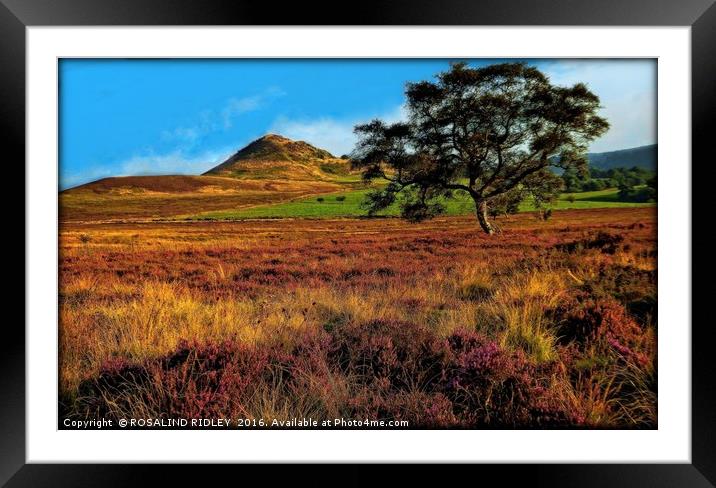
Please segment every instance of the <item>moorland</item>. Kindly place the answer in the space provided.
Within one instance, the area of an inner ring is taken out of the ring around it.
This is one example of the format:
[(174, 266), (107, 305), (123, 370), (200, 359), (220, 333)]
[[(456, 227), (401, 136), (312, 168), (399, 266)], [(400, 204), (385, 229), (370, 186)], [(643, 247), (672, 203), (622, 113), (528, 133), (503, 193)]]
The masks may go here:
[(400, 220), (393, 208), (369, 219), (360, 204), (369, 188), (347, 162), (309, 144), (268, 135), (251, 144), (205, 175), (109, 178), (60, 192), (59, 333), (60, 415), (73, 418), (208, 418), (226, 416), (256, 419), (327, 418), (407, 420), (413, 428), (655, 428), (657, 420), (656, 375), (657, 297), (656, 207), (653, 202), (629, 199), (604, 176), (600, 190), (564, 192), (547, 220), (528, 200), (514, 214), (494, 216), (502, 232), (490, 237), (479, 230), (468, 202), (451, 201), (444, 216), (418, 224)]

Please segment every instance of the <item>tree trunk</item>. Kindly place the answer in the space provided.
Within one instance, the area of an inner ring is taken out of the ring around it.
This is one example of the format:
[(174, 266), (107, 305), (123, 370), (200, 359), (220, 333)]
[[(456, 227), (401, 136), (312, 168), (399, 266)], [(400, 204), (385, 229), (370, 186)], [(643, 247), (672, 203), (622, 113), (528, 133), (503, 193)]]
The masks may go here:
[(491, 235), (495, 233), (495, 229), (488, 219), (487, 206), (487, 202), (483, 200), (479, 201), (476, 201), (476, 213), (478, 221), (483, 231), (488, 234)]

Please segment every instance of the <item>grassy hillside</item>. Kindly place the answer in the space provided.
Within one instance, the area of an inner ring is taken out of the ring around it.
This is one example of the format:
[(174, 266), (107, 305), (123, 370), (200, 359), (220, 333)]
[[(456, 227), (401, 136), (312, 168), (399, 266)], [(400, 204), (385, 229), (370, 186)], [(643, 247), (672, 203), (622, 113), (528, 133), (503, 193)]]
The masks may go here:
[(353, 190), (361, 186), (360, 175), (351, 171), (349, 162), (302, 141), (294, 141), (278, 135), (267, 135), (253, 142), (236, 153), (220, 165), (200, 176), (178, 175), (116, 177), (106, 178), (61, 192), (59, 196), (61, 221), (123, 220), (163, 218), (194, 214), (200, 212), (229, 210), (234, 211), (259, 205), (275, 204), (313, 195)]
[[(103, 179), (61, 192), (59, 196), (60, 218), (63, 222), (106, 220), (112, 221), (177, 218), (208, 219), (362, 217), (367, 213), (360, 207), (366, 193), (359, 174), (351, 169), (349, 161), (335, 157), (330, 153), (302, 141), (296, 141), (277, 135), (269, 134), (254, 141), (202, 176), (178, 175), (114, 177)], [(619, 201), (617, 189), (562, 196), (554, 209), (568, 209), (630, 207), (647, 205)], [(640, 148), (589, 155), (592, 165), (603, 167), (614, 165), (623, 167), (655, 163), (656, 146), (645, 146)], [(467, 196), (446, 202), (448, 216), (474, 213), (473, 204)], [(387, 216), (398, 215), (399, 209), (395, 205), (381, 214)], [(531, 205), (525, 204), (521, 211), (534, 210)]]
[(164, 218), (204, 211), (235, 210), (250, 206), (281, 202), (307, 196), (344, 190), (350, 186), (350, 182), (300, 181), (282, 180), (278, 181), (239, 179), (210, 176), (144, 176), (140, 177), (109, 178), (61, 192), (59, 198), (60, 220), (65, 222), (70, 221), (114, 220)]
[(162, 193), (189, 193), (199, 191), (212, 191), (244, 189), (251, 189), (251, 185), (244, 182), (239, 182), (233, 179), (213, 176), (171, 175), (159, 175), (157, 176), (133, 176), (111, 177), (105, 178), (63, 191), (61, 195), (65, 195), (83, 191), (98, 194), (115, 194), (120, 195), (143, 194), (155, 192)]
[[(366, 212), (360, 206), (365, 196), (370, 190), (365, 189), (354, 191), (313, 196), (273, 205), (262, 205), (249, 208), (215, 211), (192, 215), (190, 219), (204, 219), (211, 220), (261, 218), (323, 218), (356, 217), (366, 216)], [(654, 205), (619, 201), (617, 188), (600, 191), (572, 194), (574, 201), (570, 201), (570, 195), (563, 194), (553, 208), (560, 209), (619, 208), (649, 206)], [(446, 201), (447, 215), (464, 215), (474, 212), (474, 205), (468, 196)], [(398, 215), (399, 211), (396, 205), (381, 213), (381, 215), (390, 216)], [(520, 211), (529, 211), (534, 210), (534, 206), (528, 202), (524, 203)]]
[(310, 180), (317, 181), (332, 181), (351, 176), (350, 166), (347, 160), (337, 158), (327, 151), (313, 146), (303, 141), (296, 141), (274, 134), (269, 134), (254, 141), (233, 155), (221, 164), (205, 173), (205, 175), (215, 175), (233, 178)]
[(590, 167), (602, 170), (606, 170), (614, 168), (626, 168), (637, 167), (655, 172), (657, 168), (657, 162), (658, 146), (655, 144), (627, 149), (600, 153), (592, 153), (588, 154), (588, 158)]

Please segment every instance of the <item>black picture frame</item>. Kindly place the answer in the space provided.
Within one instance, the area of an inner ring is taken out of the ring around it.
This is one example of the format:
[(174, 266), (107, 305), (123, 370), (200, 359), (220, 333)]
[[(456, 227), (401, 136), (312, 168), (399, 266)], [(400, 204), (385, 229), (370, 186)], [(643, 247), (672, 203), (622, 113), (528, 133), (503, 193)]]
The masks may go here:
[[(17, 172), (12, 181), (26, 181), (18, 163), (25, 160), (25, 29), (29, 26), (75, 25), (80, 26), (109, 25), (459, 25), (691, 26), (692, 70), (692, 162), (693, 195), (704, 194), (697, 187), (708, 183), (693, 178), (693, 170), (713, 156), (712, 139), (716, 91), (716, 7), (713, 0), (548, 0), (444, 0), (437, 2), (428, 0), (372, 1), (327, 5), (299, 2), (273, 5), (269, 2), (195, 0), (0, 0), (0, 135), (4, 140), (5, 168), (14, 167)], [(692, 341), (692, 464), (524, 465), (513, 466), (493, 465), (469, 466), (470, 476), (509, 475), (510, 481), (523, 480), (534, 486), (716, 486), (716, 369), (710, 353), (714, 336), (710, 320), (699, 321), (693, 314)], [(160, 472), (165, 485), (180, 479), (182, 485), (192, 480), (188, 466), (158, 467), (143, 465), (46, 465), (25, 463), (25, 337), (20, 318), (4, 317), (3, 350), (0, 359), (0, 482), (9, 486), (122, 486), (139, 483), (150, 474)], [(313, 484), (359, 485), (375, 479), (370, 466), (350, 466), (337, 475), (330, 470), (310, 474)], [(426, 482), (444, 482), (455, 474), (454, 470), (428, 475), (421, 466), (406, 469)], [(693, 222), (699, 222), (709, 208), (692, 202)], [(266, 472), (266, 466), (240, 472), (244, 480)], [(289, 475), (293, 483), (305, 476), (305, 467), (295, 466)], [(692, 304), (706, 293), (709, 287), (693, 287)], [(211, 478), (219, 479), (230, 466), (211, 469)]]

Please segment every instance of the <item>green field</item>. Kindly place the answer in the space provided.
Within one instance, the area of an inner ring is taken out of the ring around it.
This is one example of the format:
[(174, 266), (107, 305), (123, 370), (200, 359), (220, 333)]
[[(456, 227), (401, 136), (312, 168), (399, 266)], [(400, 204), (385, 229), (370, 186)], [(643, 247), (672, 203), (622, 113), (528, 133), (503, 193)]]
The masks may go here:
[[(302, 198), (288, 202), (234, 210), (226, 210), (202, 213), (190, 216), (189, 220), (212, 220), (266, 218), (326, 218), (359, 217), (368, 215), (360, 205), (369, 189)], [(556, 210), (571, 209), (642, 207), (655, 205), (651, 203), (619, 202), (617, 189), (608, 189), (601, 191), (574, 193), (574, 201), (570, 203), (568, 194), (563, 194), (552, 207)], [(446, 202), (447, 215), (462, 215), (474, 212), (474, 205), (469, 196), (457, 194), (455, 198)], [(398, 206), (392, 206), (379, 214), (383, 216), (396, 216), (399, 212)], [(524, 202), (519, 210), (524, 212), (536, 210), (530, 202)]]

